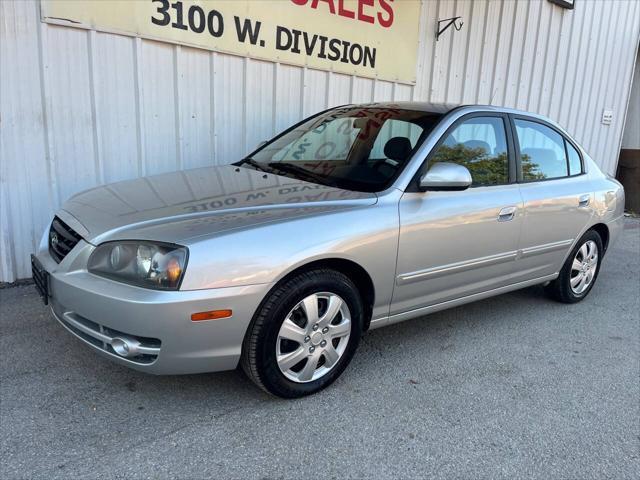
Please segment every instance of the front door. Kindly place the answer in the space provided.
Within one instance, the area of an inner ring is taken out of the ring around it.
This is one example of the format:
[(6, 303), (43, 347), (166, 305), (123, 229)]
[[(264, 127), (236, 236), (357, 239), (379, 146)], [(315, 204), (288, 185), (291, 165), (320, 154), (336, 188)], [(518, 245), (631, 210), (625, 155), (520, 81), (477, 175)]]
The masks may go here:
[(449, 191), (405, 192), (399, 203), (400, 229), (396, 281), (390, 314), (394, 315), (511, 284), (523, 217), (523, 205), (518, 185), (515, 181), (515, 163), (507, 116), (487, 113), (465, 116), (452, 126), (434, 149), (421, 173), (436, 162), (454, 162), (466, 166), (472, 175), (473, 185), (465, 191)]

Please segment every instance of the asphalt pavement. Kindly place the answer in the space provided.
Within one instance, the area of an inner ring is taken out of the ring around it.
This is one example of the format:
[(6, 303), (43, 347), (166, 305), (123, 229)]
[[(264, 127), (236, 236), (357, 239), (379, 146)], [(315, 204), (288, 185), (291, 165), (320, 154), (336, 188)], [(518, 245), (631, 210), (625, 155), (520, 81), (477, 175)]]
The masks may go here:
[(623, 236), (605, 257), (600, 276), (588, 299), (574, 306), (547, 300), (538, 286), (367, 333), (350, 367), (333, 386), (319, 394), (296, 401), (274, 399), (254, 387), (239, 371), (201, 375), (158, 377), (136, 372), (98, 357), (53, 320), (30, 285), (0, 290), (0, 478), (235, 478), (244, 479), (443, 478), (638, 479), (640, 470), (640, 220), (627, 219)]

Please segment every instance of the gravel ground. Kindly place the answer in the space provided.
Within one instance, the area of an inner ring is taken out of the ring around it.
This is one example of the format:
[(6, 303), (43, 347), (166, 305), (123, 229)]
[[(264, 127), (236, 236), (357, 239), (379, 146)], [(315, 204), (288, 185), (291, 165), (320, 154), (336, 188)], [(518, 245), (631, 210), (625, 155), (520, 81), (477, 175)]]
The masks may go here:
[(607, 255), (597, 284), (586, 301), (572, 307), (547, 300), (538, 286), (367, 333), (351, 366), (333, 386), (315, 396), (292, 402), (271, 398), (257, 389), (239, 372), (155, 378), (102, 360), (53, 321), (30, 285), (0, 290), (0, 401), (1, 478), (314, 478), (616, 478), (638, 478), (640, 462), (640, 221), (628, 218), (623, 236)]

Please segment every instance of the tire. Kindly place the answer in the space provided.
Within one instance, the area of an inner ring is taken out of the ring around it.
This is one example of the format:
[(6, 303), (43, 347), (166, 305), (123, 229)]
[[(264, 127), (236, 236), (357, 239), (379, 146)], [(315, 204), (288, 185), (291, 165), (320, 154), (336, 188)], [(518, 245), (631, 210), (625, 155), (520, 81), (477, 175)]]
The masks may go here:
[[(243, 343), (241, 365), (248, 377), (259, 387), (273, 395), (285, 398), (297, 398), (318, 392), (328, 386), (340, 376), (351, 360), (359, 344), (364, 322), (364, 309), (358, 290), (352, 281), (342, 273), (328, 269), (317, 269), (298, 274), (273, 289), (259, 307), (249, 327)], [(313, 309), (316, 304), (317, 314)]]
[[(595, 284), (604, 252), (601, 236), (595, 230), (589, 230), (578, 241), (566, 260), (557, 279), (551, 282), (545, 289), (548, 295), (558, 301), (565, 303), (575, 303), (584, 299), (589, 293)], [(591, 258), (594, 252), (596, 256), (595, 261)]]

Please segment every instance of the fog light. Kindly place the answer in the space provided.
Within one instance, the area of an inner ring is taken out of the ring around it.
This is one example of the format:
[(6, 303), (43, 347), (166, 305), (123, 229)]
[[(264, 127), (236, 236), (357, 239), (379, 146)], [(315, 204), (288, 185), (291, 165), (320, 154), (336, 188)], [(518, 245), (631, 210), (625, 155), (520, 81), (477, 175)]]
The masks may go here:
[(115, 352), (117, 354), (123, 357), (132, 357), (138, 355), (138, 347), (140, 344), (137, 340), (121, 338), (122, 337), (116, 337), (111, 342), (111, 346)]

